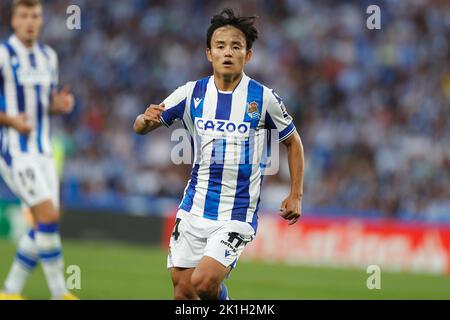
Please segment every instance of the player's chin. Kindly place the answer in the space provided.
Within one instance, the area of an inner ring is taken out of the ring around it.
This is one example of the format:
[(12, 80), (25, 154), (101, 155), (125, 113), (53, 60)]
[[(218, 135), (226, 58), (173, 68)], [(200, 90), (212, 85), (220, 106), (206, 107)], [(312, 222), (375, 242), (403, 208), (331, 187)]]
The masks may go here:
[(237, 73), (238, 73), (237, 67), (236, 69), (234, 66), (222, 66), (220, 69), (222, 74), (226, 76), (227, 75), (233, 75)]
[(25, 40), (28, 42), (33, 42), (37, 41), (38, 37), (34, 35), (30, 36), (25, 37)]

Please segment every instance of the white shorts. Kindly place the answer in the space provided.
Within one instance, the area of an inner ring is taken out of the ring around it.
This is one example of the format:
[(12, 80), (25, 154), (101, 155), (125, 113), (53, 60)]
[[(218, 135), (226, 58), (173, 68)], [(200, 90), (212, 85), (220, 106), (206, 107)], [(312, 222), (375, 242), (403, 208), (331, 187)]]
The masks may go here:
[(188, 213), (180, 209), (177, 214), (177, 218), (170, 241), (167, 262), (167, 267), (194, 268), (204, 256), (212, 257), (226, 267), (234, 267), (246, 244), (252, 241), (255, 235), (254, 230), (249, 223), (234, 220), (230, 221), (220, 221), (212, 220)]
[(53, 157), (45, 155), (20, 155), (12, 157), (12, 162), (10, 166), (7, 165), (3, 158), (0, 157), (0, 174), (8, 186), (26, 206), (31, 207), (51, 199), (56, 208), (59, 208), (59, 181), (53, 158)]

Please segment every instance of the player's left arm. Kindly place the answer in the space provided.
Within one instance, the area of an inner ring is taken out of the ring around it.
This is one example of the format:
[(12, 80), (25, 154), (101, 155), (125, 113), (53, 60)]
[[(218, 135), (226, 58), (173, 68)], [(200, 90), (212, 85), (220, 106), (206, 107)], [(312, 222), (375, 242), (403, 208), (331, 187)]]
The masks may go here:
[(299, 134), (296, 131), (283, 141), (283, 144), (287, 147), (290, 176), (290, 193), (287, 198), (283, 200), (280, 210), (280, 214), (284, 219), (289, 220), (289, 225), (296, 223), (302, 213), (303, 180), (304, 172), (304, 148)]
[(57, 89), (59, 80), (59, 74), (58, 58), (56, 52), (50, 47), (46, 46), (45, 50), (49, 58), (51, 67), (51, 85), (50, 108), (50, 114), (67, 114), (72, 112), (74, 107), (75, 101), (74, 96), (69, 86), (65, 86), (60, 90)]
[(296, 223), (301, 214), (301, 204), (303, 193), (304, 149), (300, 137), (296, 130), (292, 117), (288, 113), (286, 108), (281, 98), (272, 90), (267, 90), (264, 98), (267, 105), (265, 122), (266, 128), (278, 131), (278, 141), (282, 142), (287, 147), (290, 177), (290, 194), (282, 202), (280, 208), (280, 216), (289, 221), (289, 225)]

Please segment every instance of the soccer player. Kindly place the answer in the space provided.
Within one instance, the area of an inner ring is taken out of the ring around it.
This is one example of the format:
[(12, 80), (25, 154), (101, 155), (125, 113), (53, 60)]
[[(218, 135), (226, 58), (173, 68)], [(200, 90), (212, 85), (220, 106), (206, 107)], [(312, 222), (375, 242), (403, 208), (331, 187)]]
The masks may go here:
[(4, 284), (0, 299), (22, 299), (21, 292), (28, 277), (40, 260), (53, 299), (61, 299), (72, 300), (77, 298), (66, 290), (61, 243), (58, 227), (59, 215), (59, 185), (52, 152), (50, 133), (50, 114), (63, 114), (71, 112), (74, 106), (74, 98), (67, 87), (57, 92), (58, 76), (58, 60), (54, 50), (37, 42), (43, 22), (43, 8), (40, 0), (14, 0), (12, 6), (12, 26), (14, 33), (6, 42), (0, 45), (0, 174), (11, 189), (32, 212), (34, 227), (20, 239), (16, 256)]
[(234, 267), (246, 244), (253, 240), (257, 227), (257, 217), (263, 172), (262, 164), (265, 149), (260, 147), (267, 140), (266, 129), (273, 130), (287, 147), (291, 182), (291, 192), (281, 205), (281, 216), (292, 225), (299, 219), (301, 212), (304, 155), (301, 140), (281, 99), (275, 92), (244, 74), (244, 65), (252, 58), (252, 45), (258, 36), (258, 32), (254, 25), (256, 17), (239, 17), (230, 9), (225, 9), (219, 14), (214, 16), (207, 31), (206, 52), (207, 59), (212, 63), (213, 75), (197, 81), (189, 82), (177, 89), (159, 105), (151, 105), (135, 120), (134, 129), (137, 134), (145, 134), (163, 125), (169, 126), (176, 120), (181, 120), (192, 137), (196, 151), (191, 175), (178, 211), (168, 253), (167, 266), (171, 271), (175, 299), (229, 299), (226, 286), (222, 283)]

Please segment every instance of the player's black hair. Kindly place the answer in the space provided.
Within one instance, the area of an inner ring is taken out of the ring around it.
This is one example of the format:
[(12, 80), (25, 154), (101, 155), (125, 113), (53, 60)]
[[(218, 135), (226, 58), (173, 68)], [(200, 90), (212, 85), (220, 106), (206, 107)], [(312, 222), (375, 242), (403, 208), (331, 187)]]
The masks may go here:
[(229, 8), (225, 8), (220, 13), (213, 16), (211, 20), (211, 23), (207, 31), (207, 48), (211, 49), (211, 39), (213, 34), (215, 30), (221, 27), (229, 25), (234, 27), (242, 31), (245, 37), (247, 50), (251, 49), (254, 41), (258, 38), (258, 31), (254, 25), (257, 16), (251, 16), (243, 17), (235, 15), (234, 11)]
[(32, 7), (39, 5), (43, 5), (42, 4), (41, 0), (14, 0), (12, 3), (12, 12), (14, 13), (17, 8), (17, 7), (21, 6)]

